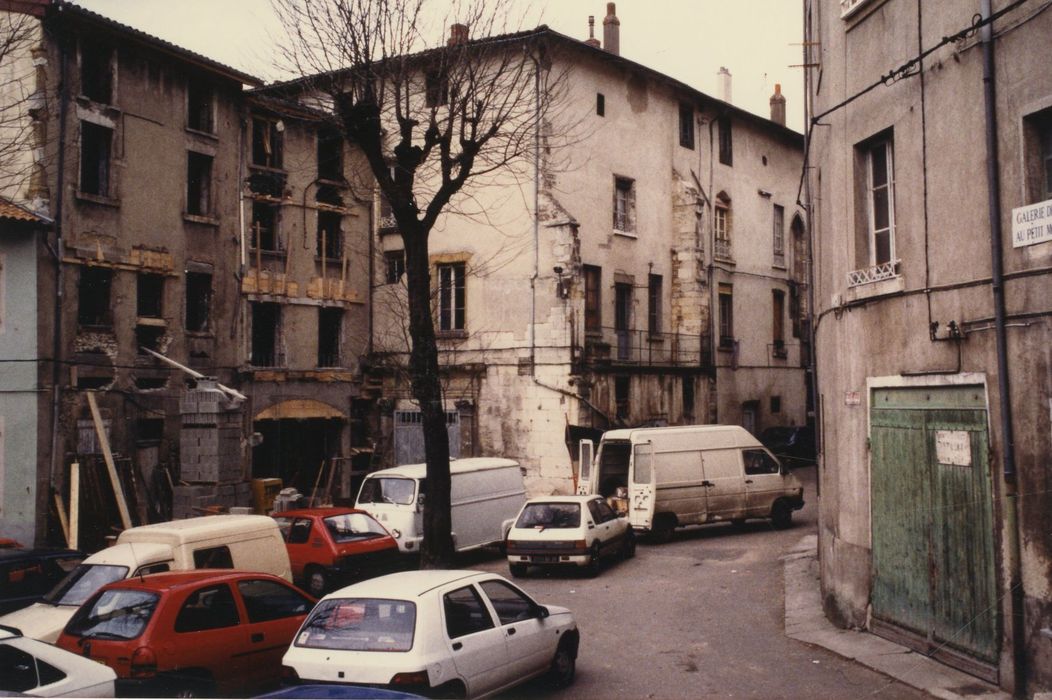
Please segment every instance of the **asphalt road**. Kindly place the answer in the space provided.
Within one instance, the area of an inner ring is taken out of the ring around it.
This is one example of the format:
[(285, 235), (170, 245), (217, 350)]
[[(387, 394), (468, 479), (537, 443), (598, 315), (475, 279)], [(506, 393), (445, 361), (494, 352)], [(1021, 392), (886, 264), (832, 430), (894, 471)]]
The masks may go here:
[[(781, 698), (921, 698), (927, 696), (833, 653), (784, 637), (783, 564), (779, 558), (804, 536), (816, 531), (817, 506), (815, 502), (814, 468), (796, 470), (805, 483), (806, 508), (796, 513), (792, 529), (776, 531), (765, 521), (751, 521), (738, 528), (723, 523), (679, 530), (668, 544), (651, 544), (641, 539), (634, 560), (608, 563), (594, 580), (572, 572), (540, 573), (516, 581), (540, 602), (568, 607), (575, 612), (582, 639), (575, 684), (557, 693), (534, 681), (502, 697), (603, 698), (684, 698), (717, 697)], [(509, 575), (504, 559), (490, 553), (460, 562), (465, 566)]]

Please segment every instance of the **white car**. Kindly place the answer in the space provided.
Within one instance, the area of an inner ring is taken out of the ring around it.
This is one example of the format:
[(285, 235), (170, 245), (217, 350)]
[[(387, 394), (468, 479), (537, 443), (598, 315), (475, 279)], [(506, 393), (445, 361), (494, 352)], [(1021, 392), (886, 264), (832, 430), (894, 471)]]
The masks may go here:
[(549, 496), (530, 499), (523, 507), (509, 533), (506, 543), (506, 554), (512, 576), (520, 577), (525, 575), (529, 566), (583, 566), (590, 575), (597, 575), (602, 557), (617, 556), (626, 559), (634, 556), (636, 543), (634, 533), (627, 517), (620, 516), (600, 495), (583, 496)]
[(500, 575), (471, 571), (422, 570), (396, 573), (348, 586), (323, 597), (306, 620), (283, 658), (285, 682), (363, 684), (443, 697), (482, 697), (492, 695), (546, 673), (554, 686), (568, 686), (573, 680), (580, 633), (569, 609), (541, 605)]
[(0, 694), (23, 694), (40, 697), (114, 697), (116, 673), (107, 666), (44, 642), (22, 636), (6, 628), (0, 628)]

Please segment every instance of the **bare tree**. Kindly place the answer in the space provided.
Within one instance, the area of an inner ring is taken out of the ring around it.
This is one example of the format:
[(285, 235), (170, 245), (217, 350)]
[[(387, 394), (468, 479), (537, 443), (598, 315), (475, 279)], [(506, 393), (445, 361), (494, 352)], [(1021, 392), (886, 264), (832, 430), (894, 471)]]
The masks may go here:
[[(429, 235), (441, 215), (455, 210), (468, 188), (499, 180), (504, 174), (529, 171), (542, 128), (555, 104), (563, 77), (553, 70), (547, 29), (511, 32), (517, 25), (510, 0), (469, 0), (429, 3), (425, 0), (272, 0), (288, 35), (283, 54), (300, 78), (285, 85), (290, 94), (330, 110), (348, 143), (360, 151), (378, 188), (390, 205), (405, 251), (410, 350), (409, 373), (412, 393), (421, 408), (428, 481), (421, 560), (423, 567), (448, 565), (452, 558), (449, 451), (439, 367), (439, 353), (431, 308), (432, 283), (429, 267)], [(445, 41), (444, 28), (452, 19), (450, 39)]]
[[(35, 63), (34, 49), (39, 46), (41, 38), (40, 20), (29, 11), (36, 8), (17, 3), (0, 2), (0, 194), (16, 201), (24, 201), (30, 198), (34, 184), (30, 182), (34, 167), (36, 137), (33, 130), (43, 117), (45, 95), (38, 91), (39, 84), (37, 72), (43, 69)], [(43, 187), (43, 182), (38, 182), (37, 187)]]

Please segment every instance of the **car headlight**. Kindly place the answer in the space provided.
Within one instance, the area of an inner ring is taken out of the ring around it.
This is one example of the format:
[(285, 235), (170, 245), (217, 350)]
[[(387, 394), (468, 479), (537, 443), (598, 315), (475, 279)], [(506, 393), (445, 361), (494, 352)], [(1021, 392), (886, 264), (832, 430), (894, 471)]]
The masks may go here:
[(390, 530), (390, 531), (392, 535), (395, 539), (400, 539), (401, 537), (401, 533), (399, 529), (394, 528)]

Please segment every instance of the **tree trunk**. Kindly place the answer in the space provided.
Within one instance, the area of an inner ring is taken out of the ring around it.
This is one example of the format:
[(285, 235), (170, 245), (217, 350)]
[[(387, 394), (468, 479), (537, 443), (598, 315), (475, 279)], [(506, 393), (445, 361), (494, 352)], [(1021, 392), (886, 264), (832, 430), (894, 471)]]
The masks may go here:
[(452, 564), (454, 551), (452, 538), (449, 455), (449, 443), (440, 381), (437, 343), (431, 308), (431, 285), (426, 232), (402, 230), (405, 249), (408, 293), (409, 329), (412, 344), (409, 366), (412, 393), (421, 408), (424, 438), (427, 481), (427, 493), (423, 510), (423, 539), (420, 552), (421, 568), (449, 568)]

